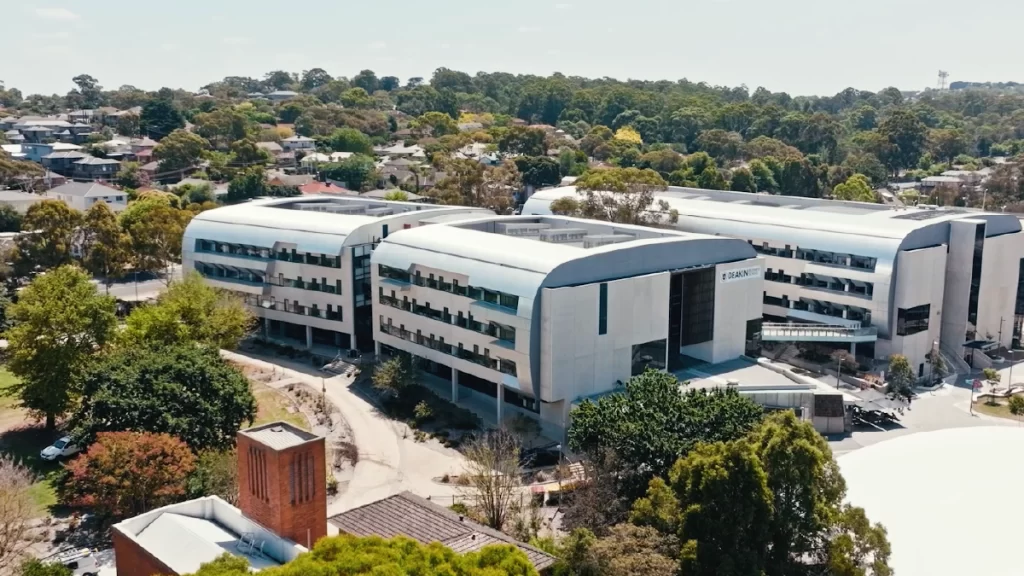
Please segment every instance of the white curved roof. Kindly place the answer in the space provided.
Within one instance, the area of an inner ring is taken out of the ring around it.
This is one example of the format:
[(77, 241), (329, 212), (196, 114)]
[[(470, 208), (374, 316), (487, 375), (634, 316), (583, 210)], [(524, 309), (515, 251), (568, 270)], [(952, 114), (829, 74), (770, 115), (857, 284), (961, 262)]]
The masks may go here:
[[(845, 454), (837, 460), (848, 487), (848, 502), (865, 509), (868, 519), (885, 525), (892, 550), (890, 565), (899, 576), (1016, 576), (1023, 572), (1019, 553), (1012, 544), (1024, 515), (1024, 500), (1016, 495), (1017, 482), (1024, 477), (1024, 459), (1018, 457), (1024, 447), (1024, 429), (1013, 426), (982, 426), (917, 433), (892, 439)], [(1004, 535), (1011, 545), (1001, 545)]]
[[(853, 253), (875, 257), (891, 256), (911, 232), (957, 219), (978, 217), (990, 220), (989, 234), (1020, 231), (1020, 224), (1012, 222), (1012, 216), (960, 209), (930, 210), (923, 208), (907, 208), (899, 210), (876, 204), (685, 188), (670, 187), (666, 191), (654, 193), (655, 198), (666, 202), (679, 213), (679, 227), (691, 230), (747, 238), (776, 239), (797, 245), (813, 246), (818, 249)], [(550, 214), (550, 203), (557, 199), (578, 194), (574, 185), (537, 191), (524, 205), (522, 214)], [(851, 248), (850, 242), (856, 242), (856, 248)]]
[(508, 216), (466, 220), (454, 224), (419, 227), (393, 233), (378, 246), (373, 255), (373, 262), (406, 270), (415, 264), (470, 276), (470, 285), (533, 298), (541, 286), (551, 287), (598, 281), (597, 278), (625, 277), (693, 266), (755, 258), (756, 254), (747, 243), (736, 239), (693, 234), (561, 217), (553, 218), (561, 224), (613, 229), (618, 232), (635, 232), (640, 237), (630, 241), (589, 248), (506, 235), (477, 229), (492, 223), (536, 222), (536, 217)]

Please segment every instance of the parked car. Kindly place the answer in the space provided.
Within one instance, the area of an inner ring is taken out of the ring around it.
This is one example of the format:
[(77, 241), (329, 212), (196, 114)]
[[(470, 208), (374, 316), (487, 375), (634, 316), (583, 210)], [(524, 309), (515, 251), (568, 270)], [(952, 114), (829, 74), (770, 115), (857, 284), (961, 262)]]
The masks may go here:
[(68, 568), (71, 572), (73, 576), (97, 576), (99, 569), (99, 564), (95, 555), (91, 549), (85, 548), (81, 548), (62, 552), (48, 559), (53, 563), (62, 565)]
[(40, 454), (41, 459), (50, 461), (73, 455), (81, 451), (81, 448), (72, 440), (70, 436), (64, 436), (56, 441), (51, 445), (43, 449)]

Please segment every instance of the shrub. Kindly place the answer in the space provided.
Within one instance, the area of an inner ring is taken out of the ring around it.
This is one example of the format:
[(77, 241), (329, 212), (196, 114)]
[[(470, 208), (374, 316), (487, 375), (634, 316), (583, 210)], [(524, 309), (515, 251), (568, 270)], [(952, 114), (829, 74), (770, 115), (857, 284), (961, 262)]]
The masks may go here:
[(414, 407), (414, 419), (418, 424), (422, 424), (430, 420), (434, 416), (433, 410), (429, 404), (425, 401), (421, 401)]
[(333, 474), (328, 471), (327, 475), (326, 484), (326, 489), (328, 494), (333, 495), (337, 495), (339, 488), (339, 484), (337, 478)]

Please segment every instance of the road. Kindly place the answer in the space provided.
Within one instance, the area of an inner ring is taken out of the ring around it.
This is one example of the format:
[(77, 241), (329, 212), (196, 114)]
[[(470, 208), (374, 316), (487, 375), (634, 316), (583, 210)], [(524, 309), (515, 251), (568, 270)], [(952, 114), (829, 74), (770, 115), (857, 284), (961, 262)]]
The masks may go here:
[[(144, 278), (140, 275), (139, 281), (135, 282), (133, 276), (129, 276), (111, 285), (108, 293), (121, 301), (143, 301), (155, 298), (165, 290), (167, 285), (167, 280), (162, 278)], [(174, 265), (171, 272), (171, 280), (180, 280), (182, 275), (181, 265)], [(100, 280), (95, 279), (93, 281), (101, 292), (106, 291)]]

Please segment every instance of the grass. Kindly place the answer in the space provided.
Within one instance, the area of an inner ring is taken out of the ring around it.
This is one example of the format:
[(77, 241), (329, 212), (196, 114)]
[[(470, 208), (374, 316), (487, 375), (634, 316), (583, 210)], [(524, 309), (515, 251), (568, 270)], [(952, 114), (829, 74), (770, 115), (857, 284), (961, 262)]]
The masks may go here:
[[(294, 408), (293, 402), (282, 393), (263, 384), (252, 382), (252, 391), (257, 401), (258, 407), (256, 419), (253, 425), (256, 426), (282, 420), (304, 430), (310, 430), (310, 425), (304, 414)], [(292, 407), (295, 411), (288, 411)]]
[(1011, 414), (1008, 405), (1003, 403), (997, 404), (991, 404), (984, 402), (977, 402), (974, 406), (974, 410), (983, 414), (1018, 421), (1018, 417)]
[(40, 450), (56, 439), (57, 433), (47, 432), (42, 425), (29, 422), (25, 411), (17, 407), (17, 399), (6, 392), (13, 384), (17, 383), (17, 378), (4, 367), (0, 367), (0, 453), (11, 456), (25, 465), (36, 474), (38, 479), (30, 489), (30, 494), (39, 514), (44, 514), (57, 503), (55, 480), (61, 468), (61, 463), (43, 461), (39, 456)]

